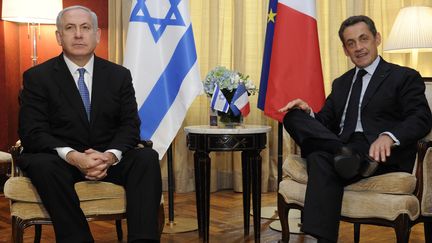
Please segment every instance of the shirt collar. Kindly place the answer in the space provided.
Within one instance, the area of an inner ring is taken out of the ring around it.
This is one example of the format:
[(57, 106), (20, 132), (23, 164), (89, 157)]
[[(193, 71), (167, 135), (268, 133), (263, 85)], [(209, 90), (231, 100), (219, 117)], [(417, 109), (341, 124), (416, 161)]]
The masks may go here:
[(67, 66), (69, 70), (72, 75), (76, 72), (78, 68), (85, 68), (86, 72), (91, 76), (92, 76), (94, 64), (94, 55), (92, 55), (88, 62), (82, 67), (78, 66), (65, 55), (63, 54), (64, 59)]
[[(372, 75), (375, 71), (381, 59), (380, 55), (379, 57), (378, 55), (377, 58), (368, 66), (364, 68), (363, 69), (368, 72), (366, 73)], [(358, 72), (361, 68), (356, 67), (356, 75)]]

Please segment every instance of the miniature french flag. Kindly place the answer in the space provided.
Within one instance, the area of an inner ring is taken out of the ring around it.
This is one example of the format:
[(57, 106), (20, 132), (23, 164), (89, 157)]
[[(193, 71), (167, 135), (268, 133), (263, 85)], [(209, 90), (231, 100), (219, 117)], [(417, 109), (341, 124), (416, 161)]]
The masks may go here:
[(224, 95), (217, 84), (216, 83), (215, 87), (211, 101), (211, 108), (218, 111), (223, 111), (221, 112), (227, 113), (229, 109), (230, 106)]
[(235, 92), (232, 100), (230, 106), (232, 111), (235, 116), (237, 116), (241, 113), (244, 117), (248, 115), (250, 111), (250, 106), (248, 98), (248, 94), (245, 86), (242, 82), (237, 88)]

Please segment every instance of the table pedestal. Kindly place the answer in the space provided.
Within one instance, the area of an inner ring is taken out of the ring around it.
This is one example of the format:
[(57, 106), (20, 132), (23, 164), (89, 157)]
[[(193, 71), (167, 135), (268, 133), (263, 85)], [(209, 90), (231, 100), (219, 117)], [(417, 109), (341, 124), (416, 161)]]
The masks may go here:
[[(189, 149), (195, 151), (194, 156), (196, 199), (199, 236), (207, 243), (209, 239), (210, 198), (210, 179), (211, 161), (209, 155), (210, 151), (241, 151), (242, 166), (243, 204), (244, 230), (245, 235), (249, 235), (250, 217), (250, 195), (252, 190), (254, 238), (257, 243), (260, 239), (260, 225), (261, 203), (261, 182), (262, 160), (260, 154), (261, 150), (265, 148), (266, 142), (266, 133), (271, 127), (265, 127), (267, 130), (258, 132), (254, 130), (240, 129), (234, 129), (194, 130), (187, 127), (185, 129), (188, 133), (187, 138), (187, 142)], [(239, 134), (232, 130), (241, 130)], [(216, 135), (210, 132), (218, 132)]]

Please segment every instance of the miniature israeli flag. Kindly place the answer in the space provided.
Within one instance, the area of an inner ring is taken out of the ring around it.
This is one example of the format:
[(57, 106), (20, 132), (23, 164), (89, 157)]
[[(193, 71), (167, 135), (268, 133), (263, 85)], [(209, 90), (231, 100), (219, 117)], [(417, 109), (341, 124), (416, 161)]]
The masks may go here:
[(229, 109), (229, 104), (224, 95), (217, 84), (216, 83), (215, 87), (211, 101), (211, 108), (215, 110), (221, 111), (225, 113), (227, 113)]

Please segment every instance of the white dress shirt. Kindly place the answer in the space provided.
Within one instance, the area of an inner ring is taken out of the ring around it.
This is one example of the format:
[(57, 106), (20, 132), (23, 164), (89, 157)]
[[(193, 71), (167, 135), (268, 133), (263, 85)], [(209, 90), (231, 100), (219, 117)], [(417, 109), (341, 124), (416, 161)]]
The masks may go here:
[[(362, 81), (362, 89), (361, 91), (359, 104), (357, 120), (355, 131), (356, 132), (363, 132), (363, 129), (361, 121), (361, 110), (363, 97), (371, 79), (382, 57), (378, 56), (370, 65), (364, 68), (363, 68), (367, 73), (363, 76)], [(360, 69), (361, 68), (356, 67), (355, 74), (353, 78), (349, 94), (348, 95), (343, 114), (341, 120), (340, 127), (342, 132), (344, 125), (345, 118), (349, 99), (351, 94), (352, 88), (357, 76), (357, 74)], [(386, 134), (390, 136), (395, 143), (395, 145), (399, 145), (400, 143), (398, 139), (391, 133), (387, 131), (382, 133), (382, 134)]]

